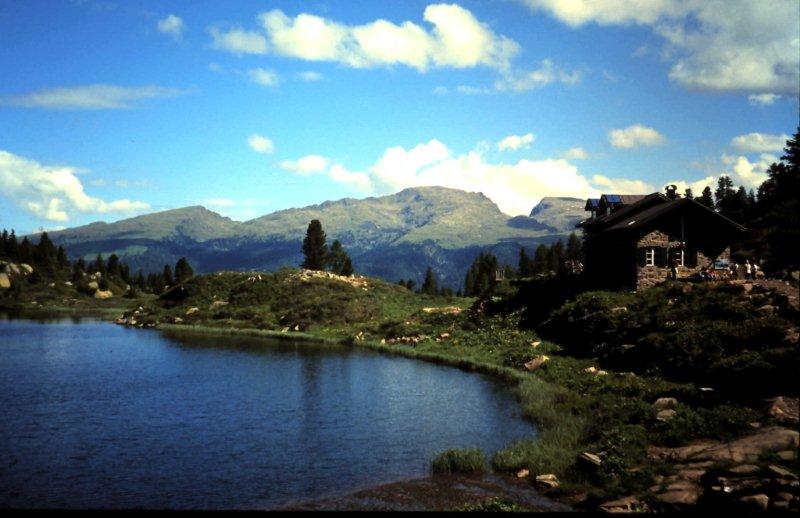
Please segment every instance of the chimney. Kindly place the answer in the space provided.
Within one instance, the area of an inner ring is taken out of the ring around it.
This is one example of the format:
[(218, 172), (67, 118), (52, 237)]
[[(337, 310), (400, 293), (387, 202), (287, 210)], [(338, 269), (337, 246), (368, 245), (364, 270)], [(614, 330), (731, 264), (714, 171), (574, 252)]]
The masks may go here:
[(675, 185), (669, 185), (665, 187), (666, 195), (670, 200), (674, 200), (680, 197), (680, 196), (677, 192), (677, 186)]

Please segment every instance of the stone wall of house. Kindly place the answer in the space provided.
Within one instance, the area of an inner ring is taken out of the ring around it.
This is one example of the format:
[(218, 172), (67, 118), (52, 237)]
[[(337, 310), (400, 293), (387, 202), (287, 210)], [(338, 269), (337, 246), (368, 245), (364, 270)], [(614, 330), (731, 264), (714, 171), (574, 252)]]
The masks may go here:
[[(642, 289), (654, 286), (666, 280), (669, 275), (669, 267), (649, 266), (638, 266), (637, 262), (637, 289)], [(730, 259), (730, 247), (726, 247), (721, 253), (714, 257), (709, 257), (697, 250), (697, 266), (693, 268), (682, 266), (678, 266), (678, 278), (687, 278), (711, 266), (716, 259)], [(662, 247), (667, 249), (681, 247), (680, 241), (672, 238), (663, 232), (656, 230), (642, 237), (637, 244), (637, 249), (643, 247)]]

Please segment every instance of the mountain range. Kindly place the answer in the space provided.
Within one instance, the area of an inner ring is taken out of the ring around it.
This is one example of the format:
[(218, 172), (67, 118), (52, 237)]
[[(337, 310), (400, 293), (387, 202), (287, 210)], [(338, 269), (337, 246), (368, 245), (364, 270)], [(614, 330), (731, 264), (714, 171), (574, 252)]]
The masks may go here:
[(583, 201), (575, 198), (543, 198), (528, 216), (511, 217), (501, 212), (491, 200), (482, 194), (441, 187), (416, 187), (387, 196), (359, 199), (347, 198), (304, 207), (278, 211), (244, 222), (235, 221), (200, 206), (194, 206), (148, 214), (109, 223), (101, 222), (49, 233), (53, 241), (66, 247), (72, 257), (94, 258), (99, 252), (105, 256), (115, 253), (131, 265), (132, 270), (158, 271), (185, 255), (198, 273), (222, 270), (272, 270), (285, 266), (297, 266), (303, 261), (300, 249), (309, 220), (320, 219), (329, 243), (338, 238), (352, 257), (356, 272), (389, 280), (412, 279), (420, 282), (428, 266), (433, 267), (441, 284), (456, 289), (461, 287), (465, 272), (476, 255), (482, 251), (491, 251), (503, 263), (516, 265), (520, 247), (534, 248), (540, 244), (566, 238), (583, 217)]

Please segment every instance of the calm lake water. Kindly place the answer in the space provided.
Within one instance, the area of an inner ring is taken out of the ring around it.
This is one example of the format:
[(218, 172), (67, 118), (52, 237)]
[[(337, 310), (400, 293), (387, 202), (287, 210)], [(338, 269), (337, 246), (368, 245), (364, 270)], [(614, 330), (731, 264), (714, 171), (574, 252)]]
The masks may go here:
[(447, 448), (477, 446), (490, 453), (517, 439), (534, 435), (533, 427), (522, 418), (513, 395), (505, 386), (485, 376), (408, 359), (342, 347), (281, 343), (258, 339), (165, 334), (94, 321), (61, 320), (45, 323), (28, 320), (0, 320), (0, 507), (133, 508), (265, 508), (350, 491), (377, 484), (426, 474), (430, 457)]

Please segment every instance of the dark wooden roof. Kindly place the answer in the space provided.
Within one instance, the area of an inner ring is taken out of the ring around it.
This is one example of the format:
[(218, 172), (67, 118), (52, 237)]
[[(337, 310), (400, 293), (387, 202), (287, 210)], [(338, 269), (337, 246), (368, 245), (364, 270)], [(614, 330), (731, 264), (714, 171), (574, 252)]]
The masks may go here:
[(682, 198), (672, 200), (667, 199), (668, 203), (655, 205), (640, 211), (632, 211), (623, 219), (617, 221), (603, 230), (608, 231), (633, 230), (639, 228), (658, 218), (685, 207), (690, 206), (695, 210), (700, 209), (704, 215), (723, 223), (739, 231), (746, 231), (745, 227), (700, 203), (692, 199)]
[(670, 201), (667, 197), (659, 193), (651, 193), (653, 194), (643, 196), (635, 203), (628, 205), (624, 205), (613, 213), (607, 215), (603, 215), (580, 222), (576, 226), (586, 228), (584, 229), (599, 230), (604, 229), (631, 214), (642, 210), (656, 204), (666, 203)]

